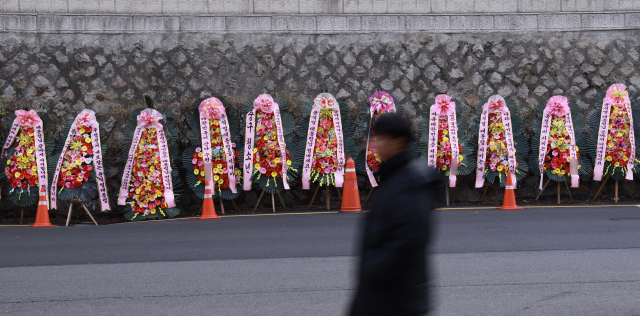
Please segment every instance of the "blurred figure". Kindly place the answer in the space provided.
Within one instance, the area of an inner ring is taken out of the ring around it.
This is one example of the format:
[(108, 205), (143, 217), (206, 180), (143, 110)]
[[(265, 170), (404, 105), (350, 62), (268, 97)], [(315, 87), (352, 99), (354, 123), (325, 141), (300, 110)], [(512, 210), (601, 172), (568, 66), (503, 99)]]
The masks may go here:
[(369, 315), (387, 315), (400, 316), (427, 315), (430, 309), (428, 298), (427, 247), (430, 239), (431, 227), (431, 211), (437, 207), (438, 200), (437, 191), (443, 184), (439, 174), (424, 161), (413, 159), (411, 154), (407, 151), (407, 144), (411, 136), (410, 124), (405, 118), (395, 113), (388, 113), (378, 116), (373, 127), (373, 131), (376, 137), (373, 144), (383, 161), (378, 172), (381, 179), (369, 213), (365, 220), (356, 292), (352, 305), (350, 315), (354, 316)]

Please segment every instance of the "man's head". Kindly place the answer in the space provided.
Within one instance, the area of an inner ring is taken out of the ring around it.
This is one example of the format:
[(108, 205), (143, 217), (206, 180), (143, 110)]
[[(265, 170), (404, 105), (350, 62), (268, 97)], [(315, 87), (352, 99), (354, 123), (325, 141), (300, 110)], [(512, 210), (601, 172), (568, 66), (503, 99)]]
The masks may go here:
[(396, 113), (386, 113), (378, 116), (373, 124), (373, 132), (376, 136), (375, 141), (372, 142), (372, 146), (376, 149), (382, 161), (390, 159), (406, 149), (408, 141), (411, 137), (411, 130), (409, 122), (402, 116)]

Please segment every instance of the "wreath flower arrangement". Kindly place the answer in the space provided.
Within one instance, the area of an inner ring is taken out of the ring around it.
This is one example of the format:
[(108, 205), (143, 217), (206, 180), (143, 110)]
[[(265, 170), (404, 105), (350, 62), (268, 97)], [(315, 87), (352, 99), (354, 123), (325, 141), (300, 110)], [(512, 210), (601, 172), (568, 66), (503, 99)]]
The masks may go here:
[(603, 175), (608, 175), (612, 176), (617, 180), (625, 179), (629, 180), (633, 180), (633, 171), (638, 172), (638, 165), (635, 164), (639, 162), (636, 158), (635, 133), (633, 113), (635, 109), (636, 105), (632, 105), (630, 97), (625, 85), (621, 84), (613, 84), (606, 92), (603, 100), (601, 109), (596, 109), (590, 116), (590, 123), (592, 130), (598, 130), (597, 139), (592, 141), (593, 152), (595, 152), (594, 180), (601, 181)]
[(515, 103), (509, 99), (509, 103), (499, 95), (494, 95), (488, 99), (486, 103), (478, 107), (480, 116), (474, 129), (478, 136), (477, 144), (476, 173), (476, 188), (483, 187), (485, 178), (492, 183), (497, 175), (503, 187), (506, 183), (507, 173), (511, 175), (514, 187), (519, 179), (523, 179), (528, 169), (526, 165), (518, 163), (518, 158), (528, 155), (528, 144), (523, 135), (523, 124), (519, 118), (511, 116), (511, 111), (517, 111)]
[(579, 110), (575, 104), (570, 105), (566, 97), (560, 96), (555, 96), (549, 99), (545, 106), (541, 106), (538, 114), (540, 118), (536, 122), (536, 130), (541, 131), (532, 138), (532, 148), (538, 148), (530, 158), (530, 166), (534, 173), (541, 175), (540, 184), (540, 189), (543, 188), (543, 179), (545, 175), (554, 181), (563, 182), (570, 178), (572, 187), (579, 187), (579, 174), (585, 174), (589, 172), (584, 166), (591, 167), (580, 152), (580, 148), (584, 148), (583, 123)]
[(102, 160), (103, 145), (101, 144), (99, 124), (96, 119), (95, 114), (92, 110), (83, 110), (75, 119), (69, 127), (68, 135), (61, 149), (56, 165), (51, 166), (54, 171), (52, 178), (51, 191), (51, 200), (52, 208), (56, 210), (58, 194), (64, 200), (77, 199), (87, 203), (96, 196), (99, 190), (99, 197), (102, 210), (106, 212), (110, 209)]
[(47, 192), (48, 179), (45, 140), (43, 129), (43, 122), (34, 110), (27, 111), (21, 110), (16, 110), (15, 116), (11, 115), (6, 118), (5, 124), (10, 125), (9, 135), (2, 149), (1, 157), (5, 163), (5, 171), (2, 175), (7, 182), (6, 186), (9, 190), (8, 194), (16, 206), (25, 207), (31, 205), (37, 202), (39, 198), (39, 187), (44, 187)]
[(258, 182), (264, 190), (274, 193), (278, 192), (283, 188), (289, 190), (288, 181), (292, 180), (296, 170), (293, 165), (290, 152), (287, 148), (287, 142), (285, 136), (291, 134), (295, 123), (288, 112), (286, 118), (282, 115), (280, 106), (269, 94), (263, 94), (254, 100), (252, 109), (247, 111), (245, 129), (245, 143), (243, 173), (243, 190), (250, 190), (252, 181)]
[(302, 181), (303, 189), (309, 189), (310, 182), (319, 182), (320, 186), (332, 184), (337, 187), (341, 187), (344, 179), (345, 157), (345, 142), (343, 132), (343, 125), (340, 106), (333, 95), (326, 93), (322, 93), (315, 98), (311, 106), (303, 167), (303, 172)]
[(368, 127), (366, 131), (367, 135), (367, 139), (365, 151), (363, 168), (365, 173), (366, 173), (372, 187), (376, 187), (378, 184), (375, 176), (379, 170), (380, 165), (382, 161), (376, 149), (371, 146), (371, 142), (375, 141), (376, 137), (373, 133), (373, 126), (375, 123), (375, 119), (381, 114), (392, 112), (396, 112), (396, 106), (391, 95), (383, 91), (377, 91), (369, 99), (370, 107), (368, 108), (367, 115)]
[[(226, 199), (235, 199), (239, 194), (240, 179), (243, 175), (239, 163), (240, 151), (233, 140), (238, 134), (236, 115), (229, 115), (222, 99), (214, 98), (209, 98), (195, 103), (190, 121), (192, 128), (191, 142), (195, 144), (185, 151), (183, 161), (183, 166), (189, 166), (187, 173), (187, 182), (191, 188), (200, 198), (204, 198), (204, 189), (206, 182), (205, 172), (207, 163), (211, 163), (212, 167), (211, 179), (213, 188), (214, 197), (219, 195)], [(235, 113), (231, 107), (230, 112)]]
[(159, 121), (163, 120), (163, 114), (153, 109), (144, 109), (136, 118), (136, 125), (127, 157), (127, 163), (125, 167), (118, 199), (118, 205), (130, 207), (131, 211), (124, 215), (131, 220), (155, 219), (167, 217), (173, 217), (179, 214), (179, 210), (175, 208), (173, 169), (167, 143), (167, 137), (163, 124)]

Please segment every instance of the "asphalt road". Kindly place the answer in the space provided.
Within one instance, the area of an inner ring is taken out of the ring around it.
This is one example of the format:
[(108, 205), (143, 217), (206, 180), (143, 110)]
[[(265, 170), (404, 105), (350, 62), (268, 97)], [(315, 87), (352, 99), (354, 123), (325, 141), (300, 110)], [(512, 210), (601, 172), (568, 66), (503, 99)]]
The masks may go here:
[[(188, 220), (49, 228), (0, 227), (0, 313), (13, 315), (343, 315), (348, 305), (353, 286), (352, 278), (359, 227), (363, 214), (311, 214), (295, 215), (239, 216), (210, 221)], [(448, 210), (437, 211), (438, 224), (432, 258), (437, 279), (434, 285), (437, 303), (437, 315), (640, 315), (640, 208), (633, 206), (545, 208), (505, 211), (492, 209)]]

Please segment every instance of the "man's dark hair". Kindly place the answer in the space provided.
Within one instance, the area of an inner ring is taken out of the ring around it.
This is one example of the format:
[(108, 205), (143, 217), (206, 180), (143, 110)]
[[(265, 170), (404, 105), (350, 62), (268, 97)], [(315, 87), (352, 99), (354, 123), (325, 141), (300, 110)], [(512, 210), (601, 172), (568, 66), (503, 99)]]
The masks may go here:
[(379, 115), (374, 122), (373, 127), (373, 133), (376, 135), (381, 135), (388, 136), (395, 139), (396, 138), (406, 137), (408, 142), (411, 138), (412, 134), (410, 124), (407, 119), (403, 116), (396, 113), (391, 112)]

